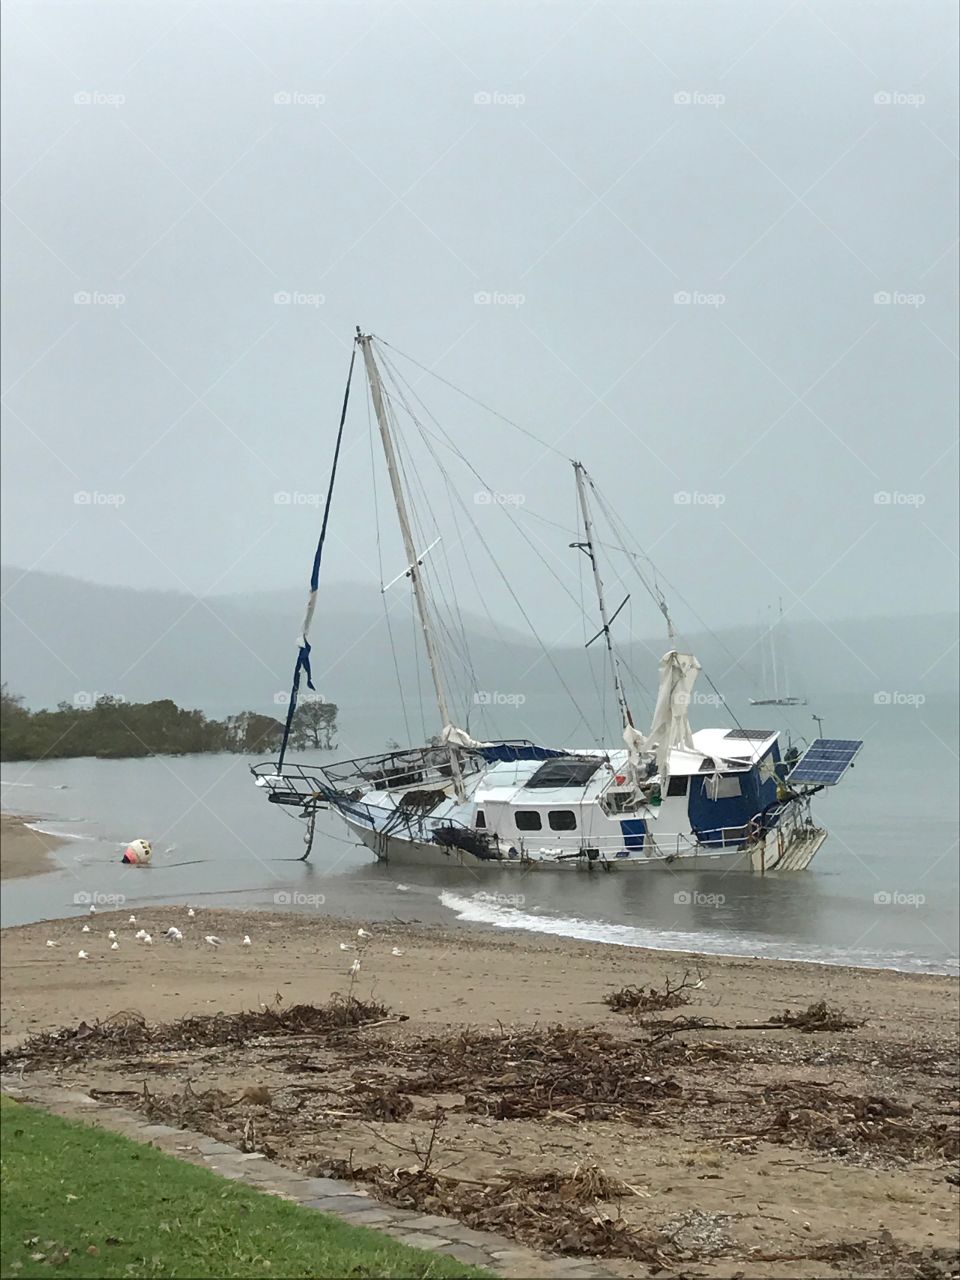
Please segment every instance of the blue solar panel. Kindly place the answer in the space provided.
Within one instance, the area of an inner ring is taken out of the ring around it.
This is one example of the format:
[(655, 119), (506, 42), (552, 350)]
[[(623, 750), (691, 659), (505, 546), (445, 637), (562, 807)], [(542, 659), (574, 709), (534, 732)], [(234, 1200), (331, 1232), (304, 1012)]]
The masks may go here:
[(838, 783), (863, 745), (863, 740), (819, 739), (812, 743), (787, 777), (787, 783), (794, 784), (833, 785)]

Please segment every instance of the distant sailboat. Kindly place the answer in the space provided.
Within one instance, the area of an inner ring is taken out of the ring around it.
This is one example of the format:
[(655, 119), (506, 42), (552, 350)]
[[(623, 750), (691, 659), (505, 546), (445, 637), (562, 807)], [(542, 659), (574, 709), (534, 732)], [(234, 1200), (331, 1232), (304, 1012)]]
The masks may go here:
[(776, 639), (777, 630), (782, 627), (783, 609), (781, 599), (776, 621), (769, 626), (761, 636), (760, 645), (762, 674), (761, 683), (764, 695), (757, 698), (749, 698), (749, 704), (755, 706), (803, 706), (808, 703), (805, 698), (780, 691), (790, 689), (786, 665), (782, 657), (778, 659)]

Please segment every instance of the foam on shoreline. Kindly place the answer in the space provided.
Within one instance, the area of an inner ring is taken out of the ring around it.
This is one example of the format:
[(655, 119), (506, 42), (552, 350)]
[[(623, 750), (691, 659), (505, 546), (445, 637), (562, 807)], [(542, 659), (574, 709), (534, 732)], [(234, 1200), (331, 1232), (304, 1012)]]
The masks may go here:
[(781, 943), (756, 938), (652, 929), (583, 918), (531, 914), (482, 892), (470, 897), (443, 890), (438, 900), (462, 922), (487, 925), (496, 928), (524, 931), (610, 945), (673, 952), (687, 952), (728, 957), (758, 957), (764, 959), (953, 976), (960, 974), (960, 960), (951, 957), (937, 963), (904, 954), (889, 956), (853, 949), (846, 951), (794, 944), (786, 954)]

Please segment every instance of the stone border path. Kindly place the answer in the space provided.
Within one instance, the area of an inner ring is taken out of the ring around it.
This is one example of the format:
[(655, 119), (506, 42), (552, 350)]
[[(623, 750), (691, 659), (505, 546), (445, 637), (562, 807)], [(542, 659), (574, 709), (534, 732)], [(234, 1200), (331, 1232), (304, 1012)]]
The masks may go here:
[(538, 1253), (502, 1236), (469, 1228), (454, 1219), (402, 1209), (376, 1200), (358, 1185), (343, 1180), (306, 1177), (254, 1153), (244, 1153), (231, 1146), (192, 1131), (148, 1122), (137, 1114), (93, 1098), (79, 1090), (28, 1081), (9, 1076), (2, 1079), (2, 1091), (16, 1101), (36, 1105), (62, 1117), (100, 1126), (142, 1143), (151, 1144), (170, 1155), (208, 1168), (224, 1177), (245, 1182), (254, 1189), (300, 1203), (307, 1208), (327, 1213), (349, 1224), (375, 1228), (404, 1244), (445, 1254), (513, 1280), (609, 1280), (609, 1274), (593, 1261)]

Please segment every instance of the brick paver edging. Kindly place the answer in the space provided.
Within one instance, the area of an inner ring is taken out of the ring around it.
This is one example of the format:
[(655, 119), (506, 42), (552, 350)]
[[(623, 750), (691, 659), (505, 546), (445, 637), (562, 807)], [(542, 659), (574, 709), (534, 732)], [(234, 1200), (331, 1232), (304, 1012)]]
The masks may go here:
[(34, 1104), (59, 1116), (103, 1127), (139, 1142), (154, 1145), (168, 1154), (208, 1168), (224, 1177), (245, 1182), (255, 1189), (300, 1203), (306, 1208), (321, 1211), (350, 1224), (374, 1228), (407, 1245), (450, 1255), (459, 1261), (483, 1267), (509, 1280), (604, 1280), (609, 1275), (592, 1261), (540, 1254), (502, 1236), (466, 1227), (454, 1219), (398, 1208), (372, 1198), (365, 1189), (345, 1180), (306, 1177), (254, 1153), (247, 1153), (193, 1131), (150, 1123), (135, 1113), (95, 1099), (81, 1091), (45, 1084), (29, 1084), (18, 1077), (2, 1079), (2, 1091), (18, 1102)]

